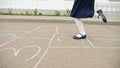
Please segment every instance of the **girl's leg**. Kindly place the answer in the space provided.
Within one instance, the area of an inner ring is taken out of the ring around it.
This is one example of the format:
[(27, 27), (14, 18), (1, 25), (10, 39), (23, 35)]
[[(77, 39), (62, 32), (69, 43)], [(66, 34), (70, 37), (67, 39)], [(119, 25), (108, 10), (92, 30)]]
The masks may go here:
[[(76, 24), (76, 26), (77, 26), (79, 30), (79, 34), (76, 35), (72, 38), (77, 39), (82, 39), (84, 38), (82, 37), (86, 38), (86, 35), (84, 28), (83, 22), (78, 18), (74, 18), (74, 20)], [(84, 37), (84, 36), (85, 36), (85, 37)]]

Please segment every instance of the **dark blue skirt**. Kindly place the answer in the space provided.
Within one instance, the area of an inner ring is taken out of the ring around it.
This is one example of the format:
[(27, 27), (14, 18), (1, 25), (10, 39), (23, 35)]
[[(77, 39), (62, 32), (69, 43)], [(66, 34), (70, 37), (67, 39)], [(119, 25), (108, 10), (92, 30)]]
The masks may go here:
[(76, 18), (88, 18), (93, 17), (94, 13), (94, 0), (75, 0), (74, 3), (73, 8), (72, 8), (70, 16)]

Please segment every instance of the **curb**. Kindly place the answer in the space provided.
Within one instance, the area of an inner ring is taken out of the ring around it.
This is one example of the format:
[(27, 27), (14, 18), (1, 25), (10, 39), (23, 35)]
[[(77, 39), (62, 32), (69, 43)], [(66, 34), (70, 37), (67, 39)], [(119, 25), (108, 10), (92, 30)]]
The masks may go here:
[[(32, 22), (36, 23), (34, 22), (39, 23), (44, 23), (42, 22), (47, 23), (74, 23), (73, 19), (71, 17), (67, 17), (53, 16), (0, 16), (0, 22)], [(103, 23), (102, 20), (97, 18), (98, 17), (92, 17), (94, 18), (81, 19), (84, 23), (89, 24), (99, 24)], [(104, 23), (104, 24), (111, 25), (120, 25), (120, 17), (115, 17), (117, 18), (113, 17), (112, 18), (108, 18), (108, 23)]]

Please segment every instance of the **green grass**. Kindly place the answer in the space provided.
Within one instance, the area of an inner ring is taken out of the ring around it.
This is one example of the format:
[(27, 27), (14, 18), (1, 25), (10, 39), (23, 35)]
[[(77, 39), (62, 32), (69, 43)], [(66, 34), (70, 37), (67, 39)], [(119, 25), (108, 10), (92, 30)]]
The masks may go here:
[(70, 10), (68, 9), (66, 9), (66, 14), (61, 14), (61, 11), (59, 10), (55, 10), (53, 14), (48, 14), (50, 13), (46, 14), (38, 13), (38, 9), (36, 7), (33, 11), (35, 12), (33, 14), (28, 11), (23, 12), (19, 13), (12, 13), (13, 9), (12, 8), (8, 8), (8, 12), (7, 13), (3, 12), (0, 11), (0, 15), (10, 15), (23, 16), (67, 16), (65, 17), (69, 16), (70, 12)]

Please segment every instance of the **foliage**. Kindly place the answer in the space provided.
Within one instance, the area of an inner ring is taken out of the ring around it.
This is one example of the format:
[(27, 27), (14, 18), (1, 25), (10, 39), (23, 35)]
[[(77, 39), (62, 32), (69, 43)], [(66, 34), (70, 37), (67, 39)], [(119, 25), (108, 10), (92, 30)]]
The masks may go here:
[(70, 10), (68, 9), (66, 9), (66, 13), (65, 14), (61, 14), (61, 11), (59, 10), (55, 10), (54, 13), (52, 13), (44, 14), (40, 12), (38, 14), (38, 9), (36, 8), (32, 11), (35, 13), (29, 13), (29, 11), (21, 12), (19, 13), (15, 12), (17, 13), (12, 13), (13, 9), (11, 8), (9, 8), (7, 13), (5, 12), (0, 11), (0, 15), (25, 15), (29, 16), (33, 15), (37, 16), (35, 15), (42, 16), (69, 16), (70, 14)]
[(25, 14), (28, 15), (29, 15), (28, 11), (27, 10)]
[(61, 14), (62, 13), (58, 10), (55, 10), (55, 16), (60, 16)]
[(2, 12), (0, 10), (0, 15), (2, 15)]
[(34, 15), (37, 15), (38, 11), (38, 9), (36, 7), (34, 10)]
[(12, 13), (13, 8), (12, 10), (12, 8), (8, 8), (8, 12), (11, 16)]
[(66, 14), (69, 15), (70, 15), (70, 9), (66, 9)]

